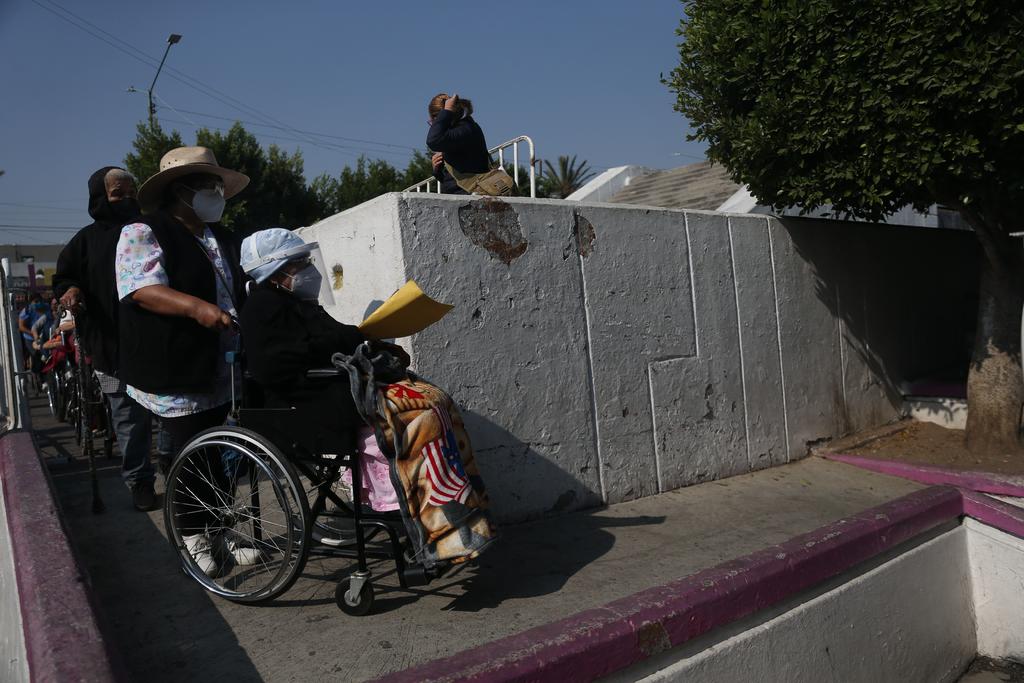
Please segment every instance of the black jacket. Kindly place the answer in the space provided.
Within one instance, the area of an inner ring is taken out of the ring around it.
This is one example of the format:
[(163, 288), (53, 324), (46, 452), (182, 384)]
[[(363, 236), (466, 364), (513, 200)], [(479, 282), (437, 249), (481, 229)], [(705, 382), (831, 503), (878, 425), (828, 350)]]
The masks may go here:
[[(119, 303), (120, 377), (126, 383), (144, 391), (165, 394), (198, 393), (212, 393), (215, 389), (218, 355), (220, 351), (219, 332), (205, 328), (191, 318), (162, 315), (146, 311), (128, 297)], [(202, 246), (189, 229), (165, 212), (146, 215), (144, 221), (153, 231), (163, 253), (169, 287), (176, 290), (216, 304), (217, 275)], [(244, 291), (245, 276), (239, 265), (239, 245), (234, 235), (211, 225), (225, 262), (231, 271), (233, 289), (232, 296), (237, 309), (241, 308)]]
[[(489, 170), (491, 161), (483, 131), (470, 115), (457, 121), (455, 113), (442, 109), (435, 118), (428, 132), (426, 143), (433, 152), (442, 152), (447, 163), (461, 173), (483, 173)], [(441, 183), (443, 192), (451, 194), (467, 194), (454, 180), (442, 165), (433, 173)]]
[(107, 172), (116, 167), (104, 167), (95, 172), (88, 181), (89, 195), (89, 213), (96, 221), (81, 229), (61, 251), (53, 279), (54, 293), (59, 299), (70, 287), (78, 287), (82, 292), (85, 310), (76, 317), (76, 328), (82, 345), (90, 355), (96, 369), (109, 374), (117, 374), (118, 352), (117, 299), (114, 268), (115, 249), (122, 225), (132, 220), (137, 214), (137, 205), (123, 201), (114, 206), (107, 201), (104, 180)]
[(306, 370), (331, 367), (331, 356), (336, 352), (351, 354), (365, 339), (357, 327), (336, 322), (317, 302), (303, 301), (267, 282), (254, 286), (240, 315), (248, 371), (263, 390), (266, 408), (297, 407), (320, 423), (353, 429), (358, 423), (347, 378), (311, 379), (306, 377)]

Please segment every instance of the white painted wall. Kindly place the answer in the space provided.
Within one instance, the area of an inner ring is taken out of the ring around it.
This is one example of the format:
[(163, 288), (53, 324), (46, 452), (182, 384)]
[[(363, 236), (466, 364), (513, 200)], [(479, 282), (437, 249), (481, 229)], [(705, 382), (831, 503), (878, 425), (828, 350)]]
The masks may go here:
[(971, 579), (978, 634), (978, 650), (980, 654), (996, 658), (1005, 658), (1024, 662), (1024, 543), (1021, 539), (968, 518), (964, 523), (969, 531), (968, 540)]
[(30, 681), (18, 589), (13, 557), (13, 553), (7, 520), (7, 511), (2, 486), (0, 486), (0, 681), (7, 683), (18, 683)]
[(945, 311), (903, 304), (899, 292), (914, 280), (885, 262), (943, 262), (943, 254), (922, 257), (938, 244), (954, 269), (964, 258), (938, 231), (792, 220), (789, 224), (770, 217), (515, 198), (496, 200), (429, 194), (386, 194), (302, 231), (305, 238), (319, 240), (329, 265), (340, 265), (345, 277), (331, 312), (341, 321), (359, 322), (371, 301), (384, 299), (407, 279), (415, 279), (429, 295), (457, 307), (445, 319), (408, 342), (420, 373), (446, 388), (463, 407), (498, 519), (514, 521), (625, 500), (782, 463), (806, 455), (809, 443), (898, 419), (902, 398), (890, 394), (892, 363), (917, 363), (935, 354)]
[(956, 680), (973, 659), (977, 648), (972, 613), (966, 530), (960, 526), (755, 627), (692, 653), (685, 645), (609, 678), (615, 681), (730, 683), (755, 681), (795, 683), (830, 681), (875, 683), (882, 681), (933, 683)]
[(607, 202), (621, 190), (626, 187), (634, 180), (656, 172), (656, 169), (632, 165), (627, 165), (607, 169), (593, 178), (565, 199), (572, 201)]

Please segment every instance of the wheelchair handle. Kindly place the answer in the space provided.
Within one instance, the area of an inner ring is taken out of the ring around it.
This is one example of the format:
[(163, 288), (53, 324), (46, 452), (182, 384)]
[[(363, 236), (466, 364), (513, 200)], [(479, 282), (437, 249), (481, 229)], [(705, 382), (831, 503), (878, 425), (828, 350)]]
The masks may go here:
[(338, 368), (331, 367), (333, 368), (319, 368), (308, 370), (305, 375), (309, 379), (329, 378), (343, 376), (348, 377), (348, 372)]

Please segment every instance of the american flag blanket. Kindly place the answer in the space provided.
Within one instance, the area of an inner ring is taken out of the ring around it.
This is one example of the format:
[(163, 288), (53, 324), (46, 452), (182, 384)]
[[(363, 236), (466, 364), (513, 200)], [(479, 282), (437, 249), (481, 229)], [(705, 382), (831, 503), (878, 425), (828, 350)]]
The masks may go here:
[(460, 414), (450, 397), (439, 388), (420, 379), (406, 379), (380, 387), (381, 414), (385, 416), (380, 425), (383, 438), (382, 450), (392, 455), (392, 479), (403, 505), (406, 523), (418, 561), (429, 567), (440, 561), (461, 562), (475, 557), (497, 537), (487, 513), (488, 499), (476, 465), (473, 450)]

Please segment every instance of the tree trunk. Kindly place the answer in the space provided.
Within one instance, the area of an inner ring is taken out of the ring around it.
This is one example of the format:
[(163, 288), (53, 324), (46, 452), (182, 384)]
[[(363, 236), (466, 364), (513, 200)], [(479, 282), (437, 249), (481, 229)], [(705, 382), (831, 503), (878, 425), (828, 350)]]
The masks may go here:
[(1024, 382), (1021, 363), (1021, 318), (1024, 295), (1022, 291), (1021, 262), (1019, 247), (1004, 254), (1003, 264), (993, 264), (990, 258), (982, 257), (977, 324), (974, 348), (968, 378), (968, 417), (966, 431), (967, 446), (970, 451), (1005, 453), (1017, 451), (1020, 446), (1021, 410), (1024, 403)]

